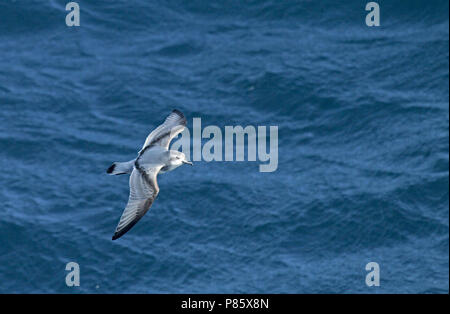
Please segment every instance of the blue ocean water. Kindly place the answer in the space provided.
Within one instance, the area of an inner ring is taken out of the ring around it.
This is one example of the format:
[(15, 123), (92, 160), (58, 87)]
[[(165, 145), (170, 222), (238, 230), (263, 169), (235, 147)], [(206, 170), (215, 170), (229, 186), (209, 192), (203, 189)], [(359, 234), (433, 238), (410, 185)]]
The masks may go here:
[[(81, 27), (66, 27), (65, 0), (0, 0), (0, 204), (0, 293), (449, 293), (449, 28), (448, 1), (380, 1), (381, 27), (366, 27), (366, 1), (297, 0), (163, 1), (80, 1)], [(128, 198), (128, 176), (107, 176), (104, 171), (112, 162), (133, 159), (148, 133), (175, 107), (183, 112), (192, 128), (192, 118), (201, 117), (203, 125), (275, 125), (279, 127), (279, 162), (277, 172), (259, 173), (258, 162), (196, 162), (194, 167), (184, 166), (159, 177), (160, 194), (147, 215), (120, 240), (110, 240)], [(66, 262), (78, 262), (82, 277), (79, 288), (65, 286)], [(380, 267), (380, 287), (367, 287), (365, 265), (376, 261)]]

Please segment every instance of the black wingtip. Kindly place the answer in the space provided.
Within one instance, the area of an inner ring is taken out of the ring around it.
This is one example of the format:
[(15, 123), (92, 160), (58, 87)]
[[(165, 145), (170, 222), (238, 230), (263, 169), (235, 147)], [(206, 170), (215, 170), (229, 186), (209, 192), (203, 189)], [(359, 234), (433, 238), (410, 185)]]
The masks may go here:
[(126, 233), (139, 221), (142, 216), (134, 220), (127, 225), (123, 228), (115, 232), (112, 238), (112, 240), (115, 240), (121, 237)]
[(127, 229), (124, 233), (124, 230), (118, 231), (120, 232), (115, 232), (112, 238), (112, 240), (115, 240), (123, 236), (129, 229)]
[(106, 172), (109, 174), (113, 172), (116, 166), (114, 162), (107, 170)]
[(172, 112), (172, 113), (176, 113), (178, 115), (182, 118), (185, 118), (184, 114), (182, 112), (177, 109), (173, 109)]
[(186, 126), (187, 122), (186, 118), (182, 112), (177, 109), (173, 109), (172, 112), (173, 113), (177, 114), (180, 117), (181, 121), (180, 123), (185, 126)]

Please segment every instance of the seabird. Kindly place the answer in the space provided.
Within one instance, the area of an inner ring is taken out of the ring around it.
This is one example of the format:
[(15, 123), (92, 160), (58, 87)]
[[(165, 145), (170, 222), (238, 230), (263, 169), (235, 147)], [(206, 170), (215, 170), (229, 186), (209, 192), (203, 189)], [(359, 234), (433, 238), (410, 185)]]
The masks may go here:
[(130, 191), (128, 203), (121, 217), (114, 234), (112, 240), (118, 239), (133, 227), (145, 214), (149, 209), (157, 196), (159, 192), (157, 177), (158, 174), (170, 171), (184, 164), (193, 165), (186, 158), (184, 153), (174, 150), (169, 150), (169, 146), (172, 139), (185, 129), (187, 123), (185, 117), (179, 110), (174, 109), (164, 122), (149, 134), (145, 142), (136, 159), (126, 162), (115, 162), (106, 170), (109, 175), (131, 174), (129, 182)]

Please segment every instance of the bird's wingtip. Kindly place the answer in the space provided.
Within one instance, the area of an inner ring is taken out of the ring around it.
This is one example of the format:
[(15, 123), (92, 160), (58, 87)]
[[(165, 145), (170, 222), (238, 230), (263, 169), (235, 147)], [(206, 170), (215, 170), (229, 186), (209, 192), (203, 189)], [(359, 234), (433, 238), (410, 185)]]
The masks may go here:
[(119, 230), (121, 231), (116, 231), (112, 237), (112, 240), (115, 240), (123, 236), (126, 232), (122, 232), (125, 230)]
[(184, 114), (179, 110), (178, 109), (174, 109), (173, 108), (172, 113), (176, 113), (178, 115), (182, 118), (185, 118)]
[(181, 111), (175, 108), (172, 110), (172, 112), (177, 113), (181, 113)]
[(183, 113), (179, 110), (177, 109), (173, 109), (172, 112), (172, 114), (176, 114), (180, 119), (180, 124), (186, 126), (187, 122), (186, 118)]
[(106, 173), (111, 174), (114, 170), (116, 166), (114, 162), (107, 170)]

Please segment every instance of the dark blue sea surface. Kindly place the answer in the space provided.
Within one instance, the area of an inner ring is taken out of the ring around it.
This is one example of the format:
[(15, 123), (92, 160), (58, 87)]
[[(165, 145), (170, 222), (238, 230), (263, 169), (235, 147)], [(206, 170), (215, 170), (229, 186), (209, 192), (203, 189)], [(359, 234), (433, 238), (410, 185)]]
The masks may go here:
[[(367, 1), (296, 0), (166, 1), (80, 1), (81, 26), (66, 27), (65, 0), (0, 0), (0, 293), (449, 293), (449, 1), (380, 1), (381, 27), (368, 27), (365, 23)], [(122, 239), (110, 240), (129, 196), (128, 176), (109, 176), (104, 172), (113, 162), (134, 159), (149, 132), (175, 107), (186, 115), (190, 129), (193, 117), (201, 117), (203, 125), (279, 126), (279, 169), (271, 173), (259, 173), (258, 162), (198, 162), (159, 176), (160, 194), (149, 212)], [(66, 262), (78, 262), (82, 277), (79, 287), (66, 287)], [(367, 287), (365, 265), (376, 261), (380, 267), (380, 287)]]

